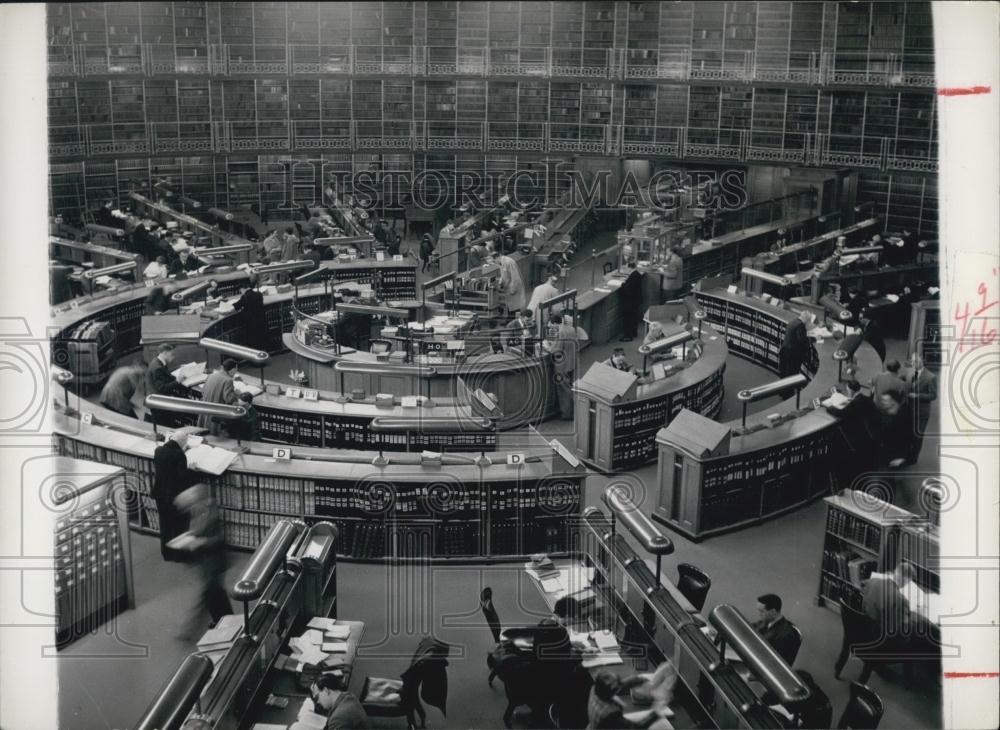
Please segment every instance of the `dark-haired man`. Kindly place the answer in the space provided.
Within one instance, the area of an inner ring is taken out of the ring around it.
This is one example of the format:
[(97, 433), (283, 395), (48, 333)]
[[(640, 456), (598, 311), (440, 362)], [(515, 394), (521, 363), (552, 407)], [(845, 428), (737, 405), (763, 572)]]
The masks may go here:
[[(234, 387), (233, 380), (237, 367), (236, 361), (230, 357), (222, 362), (221, 366), (210, 374), (203, 387), (202, 400), (206, 403), (214, 403), (226, 405), (234, 405), (237, 401), (237, 396)], [(198, 419), (198, 427), (211, 429), (212, 435), (218, 435), (221, 424), (211, 416), (201, 414)]]
[(370, 727), (369, 720), (359, 700), (351, 693), (347, 691), (343, 678), (334, 674), (328, 673), (321, 676), (310, 686), (310, 695), (316, 712), (327, 716), (325, 730), (358, 730)]
[(757, 598), (757, 611), (760, 618), (752, 627), (758, 632), (785, 661), (788, 665), (792, 666), (799, 650), (801, 642), (801, 635), (791, 622), (782, 615), (782, 599), (775, 594), (765, 594)]

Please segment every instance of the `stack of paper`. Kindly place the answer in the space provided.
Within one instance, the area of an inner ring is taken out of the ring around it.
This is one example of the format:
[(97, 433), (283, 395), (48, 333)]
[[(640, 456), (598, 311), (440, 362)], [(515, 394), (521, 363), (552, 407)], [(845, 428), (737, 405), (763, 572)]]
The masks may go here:
[(189, 387), (196, 384), (203, 382), (208, 378), (205, 372), (206, 362), (191, 362), (183, 365), (172, 371), (173, 377), (179, 382)]
[(616, 653), (611, 653), (605, 654), (601, 653), (588, 656), (583, 659), (581, 663), (583, 667), (588, 669), (597, 667), (618, 665), (624, 663), (620, 655)]
[(231, 614), (222, 617), (217, 623), (215, 627), (207, 631), (197, 643), (199, 652), (213, 652), (228, 649), (235, 641), (243, 627), (243, 618), (235, 614)]

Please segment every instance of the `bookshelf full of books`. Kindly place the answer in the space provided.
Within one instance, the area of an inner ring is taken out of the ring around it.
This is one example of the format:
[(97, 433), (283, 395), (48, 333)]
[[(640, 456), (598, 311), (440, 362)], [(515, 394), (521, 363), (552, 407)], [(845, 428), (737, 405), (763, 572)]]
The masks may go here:
[(820, 606), (835, 607), (842, 601), (856, 610), (861, 610), (864, 584), (874, 572), (891, 572), (903, 559), (914, 566), (919, 587), (927, 593), (938, 593), (939, 577), (934, 564), (938, 557), (937, 531), (924, 519), (862, 491), (846, 489), (840, 493), (826, 498), (827, 512), (817, 600)]
[[(539, 552), (564, 553), (571, 549), (568, 517), (582, 511), (581, 485), (587, 473), (581, 468), (558, 469), (556, 457), (537, 457), (517, 469), (509, 467), (504, 458), (495, 458), (496, 465), (461, 464), (442, 471), (440, 459), (427, 465), (398, 463), (378, 468), (365, 461), (312, 462), (308, 470), (287, 467), (280, 471), (249, 467), (245, 459), (236, 467), (232, 463), (217, 474), (204, 472), (199, 475), (210, 486), (220, 508), (226, 542), (233, 548), (255, 549), (277, 519), (332, 522), (339, 530), (337, 554), (350, 559), (464, 558), (473, 559), (512, 558)], [(62, 456), (100, 462), (124, 469), (130, 474), (125, 501), (129, 529), (154, 535), (159, 532), (159, 512), (150, 492), (153, 481), (152, 443), (130, 436), (94, 426), (83, 426), (78, 433), (56, 426), (55, 449)], [(259, 466), (266, 460), (257, 457), (252, 464)]]
[[(783, 341), (786, 328), (796, 316), (791, 312), (777, 308), (742, 294), (733, 294), (723, 291), (696, 292), (695, 297), (706, 313), (706, 319), (722, 331), (731, 350), (740, 356), (775, 372), (779, 371), (779, 351)], [(811, 348), (807, 368), (814, 373), (818, 367), (818, 358), (815, 348)]]

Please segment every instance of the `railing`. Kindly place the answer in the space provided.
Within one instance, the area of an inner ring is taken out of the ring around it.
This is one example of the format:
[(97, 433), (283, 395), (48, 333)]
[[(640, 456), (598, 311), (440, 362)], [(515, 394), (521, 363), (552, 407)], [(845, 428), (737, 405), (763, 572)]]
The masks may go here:
[(332, 120), (252, 121), (153, 122), (146, 124), (104, 124), (53, 126), (49, 128), (51, 158), (83, 157), (105, 155), (198, 152), (220, 153), (259, 150), (299, 151), (358, 150), (395, 150), (404, 151), (451, 150), (597, 154), (761, 162), (780, 162), (812, 166), (848, 166), (886, 170), (937, 172), (937, 140), (734, 129), (637, 125), (454, 121)]
[(49, 45), (49, 72), (52, 77), (106, 75), (205, 74), (231, 76), (270, 74), (290, 75), (331, 74), (360, 75), (442, 76), (449, 77), (458, 75), (631, 80), (754, 82), (814, 85), (934, 88), (934, 54), (884, 51), (852, 53), (826, 51), (790, 53), (766, 49), (755, 51), (703, 51), (684, 46), (637, 49), (542, 46), (473, 48), (430, 46), (385, 46), (305, 44), (274, 45), (252, 44), (141, 44), (107, 45)]

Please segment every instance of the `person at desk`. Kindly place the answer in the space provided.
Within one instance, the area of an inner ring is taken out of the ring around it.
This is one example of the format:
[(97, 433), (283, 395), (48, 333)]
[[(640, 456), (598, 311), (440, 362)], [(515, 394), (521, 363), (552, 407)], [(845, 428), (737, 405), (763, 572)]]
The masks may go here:
[(290, 261), (299, 260), (301, 253), (301, 249), (300, 240), (292, 227), (287, 227), (284, 234), (282, 242), (282, 247), (279, 261)]
[(321, 256), (314, 246), (312, 241), (307, 239), (303, 245), (303, 252), (301, 258), (304, 260), (312, 262), (312, 271), (320, 267)]
[(145, 280), (154, 280), (166, 278), (170, 272), (170, 267), (168, 266), (166, 257), (162, 256), (157, 256), (155, 260), (148, 264), (143, 271), (143, 276)]
[(145, 299), (144, 306), (144, 315), (148, 316), (159, 315), (167, 311), (170, 307), (171, 303), (170, 294), (172, 290), (170, 288), (162, 286), (156, 286), (151, 288)]
[(782, 658), (789, 666), (793, 665), (801, 644), (801, 636), (798, 631), (790, 621), (782, 615), (782, 599), (775, 594), (765, 594), (757, 598), (757, 611), (760, 619), (751, 625), (755, 630)]
[(571, 420), (573, 416), (573, 398), (572, 389), (577, 358), (577, 349), (578, 345), (575, 326), (567, 323), (561, 314), (552, 315), (550, 322), (556, 329), (554, 338), (545, 340), (542, 345), (552, 356), (554, 375), (554, 381), (560, 413), (563, 420)]
[(804, 309), (796, 319), (792, 320), (787, 326), (783, 342), (779, 351), (779, 376), (783, 378), (798, 374), (804, 364), (808, 361), (810, 349), (810, 343), (807, 332), (806, 323), (810, 316)]
[(387, 245), (391, 238), (392, 234), (388, 227), (387, 220), (382, 219), (376, 227), (373, 233), (375, 239), (379, 244)]
[(909, 631), (911, 620), (911, 612), (909, 602), (904, 591), (916, 577), (914, 567), (906, 561), (900, 561), (893, 571), (888, 573), (872, 573), (863, 589), (862, 602), (862, 610), (882, 631), (883, 635), (897, 638), (906, 635)]
[(486, 248), (481, 242), (474, 242), (468, 249), (466, 253), (466, 269), (471, 270), (482, 266), (486, 258)]
[(277, 230), (270, 230), (261, 245), (261, 254), (271, 262), (279, 262), (284, 242)]
[(662, 324), (658, 321), (654, 321), (649, 323), (649, 327), (647, 333), (644, 337), (642, 344), (644, 346), (649, 346), (661, 339), (665, 337)]
[(626, 362), (625, 349), (621, 347), (615, 347), (612, 356), (603, 361), (603, 364), (618, 370), (625, 372), (632, 372), (633, 367)]
[(517, 309), (513, 311), (514, 317), (504, 328), (514, 336), (531, 336), (534, 326), (534, 315), (531, 309)]
[(390, 241), (387, 245), (387, 251), (388, 255), (393, 257), (401, 254), (402, 242), (402, 235), (397, 234), (392, 237)]
[(307, 220), (305, 227), (306, 231), (312, 236), (315, 237), (323, 232), (323, 228), (321, 218), (321, 214), (319, 210), (313, 210)]
[(849, 299), (845, 307), (851, 312), (852, 316), (851, 323), (855, 326), (860, 326), (861, 318), (862, 313), (866, 310), (869, 305), (869, 299), (866, 293), (863, 289), (855, 288), (849, 289)]
[(142, 385), (144, 378), (144, 368), (140, 365), (133, 364), (120, 367), (113, 371), (101, 392), (100, 401), (103, 406), (121, 414), (133, 418), (137, 417), (131, 400)]
[(169, 267), (169, 274), (180, 277), (185, 277), (187, 273), (196, 271), (204, 265), (192, 252), (190, 248), (185, 247), (178, 251), (178, 258), (171, 263)]
[(185, 453), (188, 442), (188, 433), (182, 430), (174, 432), (165, 443), (156, 448), (153, 455), (154, 477), (150, 495), (157, 505), (161, 554), (164, 560), (175, 562), (186, 562), (188, 554), (167, 544), (186, 530), (187, 525), (183, 515), (177, 510), (174, 500), (181, 493), (197, 481), (197, 475), (188, 468)]
[(646, 679), (638, 674), (621, 679), (607, 670), (601, 670), (596, 676), (588, 698), (587, 709), (588, 721), (586, 730), (615, 730), (638, 727), (625, 719), (623, 701), (617, 696), (644, 683)]
[(777, 238), (771, 246), (769, 250), (773, 253), (779, 253), (786, 247), (786, 231), (783, 227), (777, 230)]
[(260, 420), (259, 413), (253, 405), (253, 395), (249, 392), (239, 393), (237, 404), (243, 406), (246, 410), (246, 415), (241, 419), (229, 422), (227, 429), (230, 437), (242, 441), (260, 441)]
[[(203, 403), (213, 403), (227, 405), (236, 405), (237, 397), (234, 387), (234, 378), (237, 368), (237, 362), (231, 358), (226, 358), (219, 367), (210, 374), (203, 388), (202, 397)], [(198, 418), (198, 427), (209, 429), (212, 435), (218, 435), (221, 430), (221, 423), (211, 416), (202, 414)]]
[(174, 345), (168, 343), (164, 343), (159, 346), (157, 355), (148, 365), (145, 375), (145, 387), (147, 395), (158, 394), (168, 396), (177, 396), (181, 394), (182, 387), (171, 374), (170, 367), (175, 358)]
[(623, 336), (620, 341), (626, 342), (634, 340), (638, 332), (638, 326), (642, 316), (642, 274), (635, 266), (634, 260), (629, 259), (627, 266), (628, 274), (619, 289), (621, 307), (623, 314)]
[(525, 305), (524, 297), (525, 289), (519, 268), (515, 260), (510, 255), (493, 253), (493, 260), (500, 266), (500, 275), (498, 285), (498, 289), (507, 312), (519, 310)]
[(370, 728), (370, 722), (365, 711), (360, 702), (352, 693), (348, 692), (343, 677), (333, 673), (327, 673), (320, 676), (310, 687), (310, 695), (316, 712), (328, 716), (323, 730), (358, 730)]

